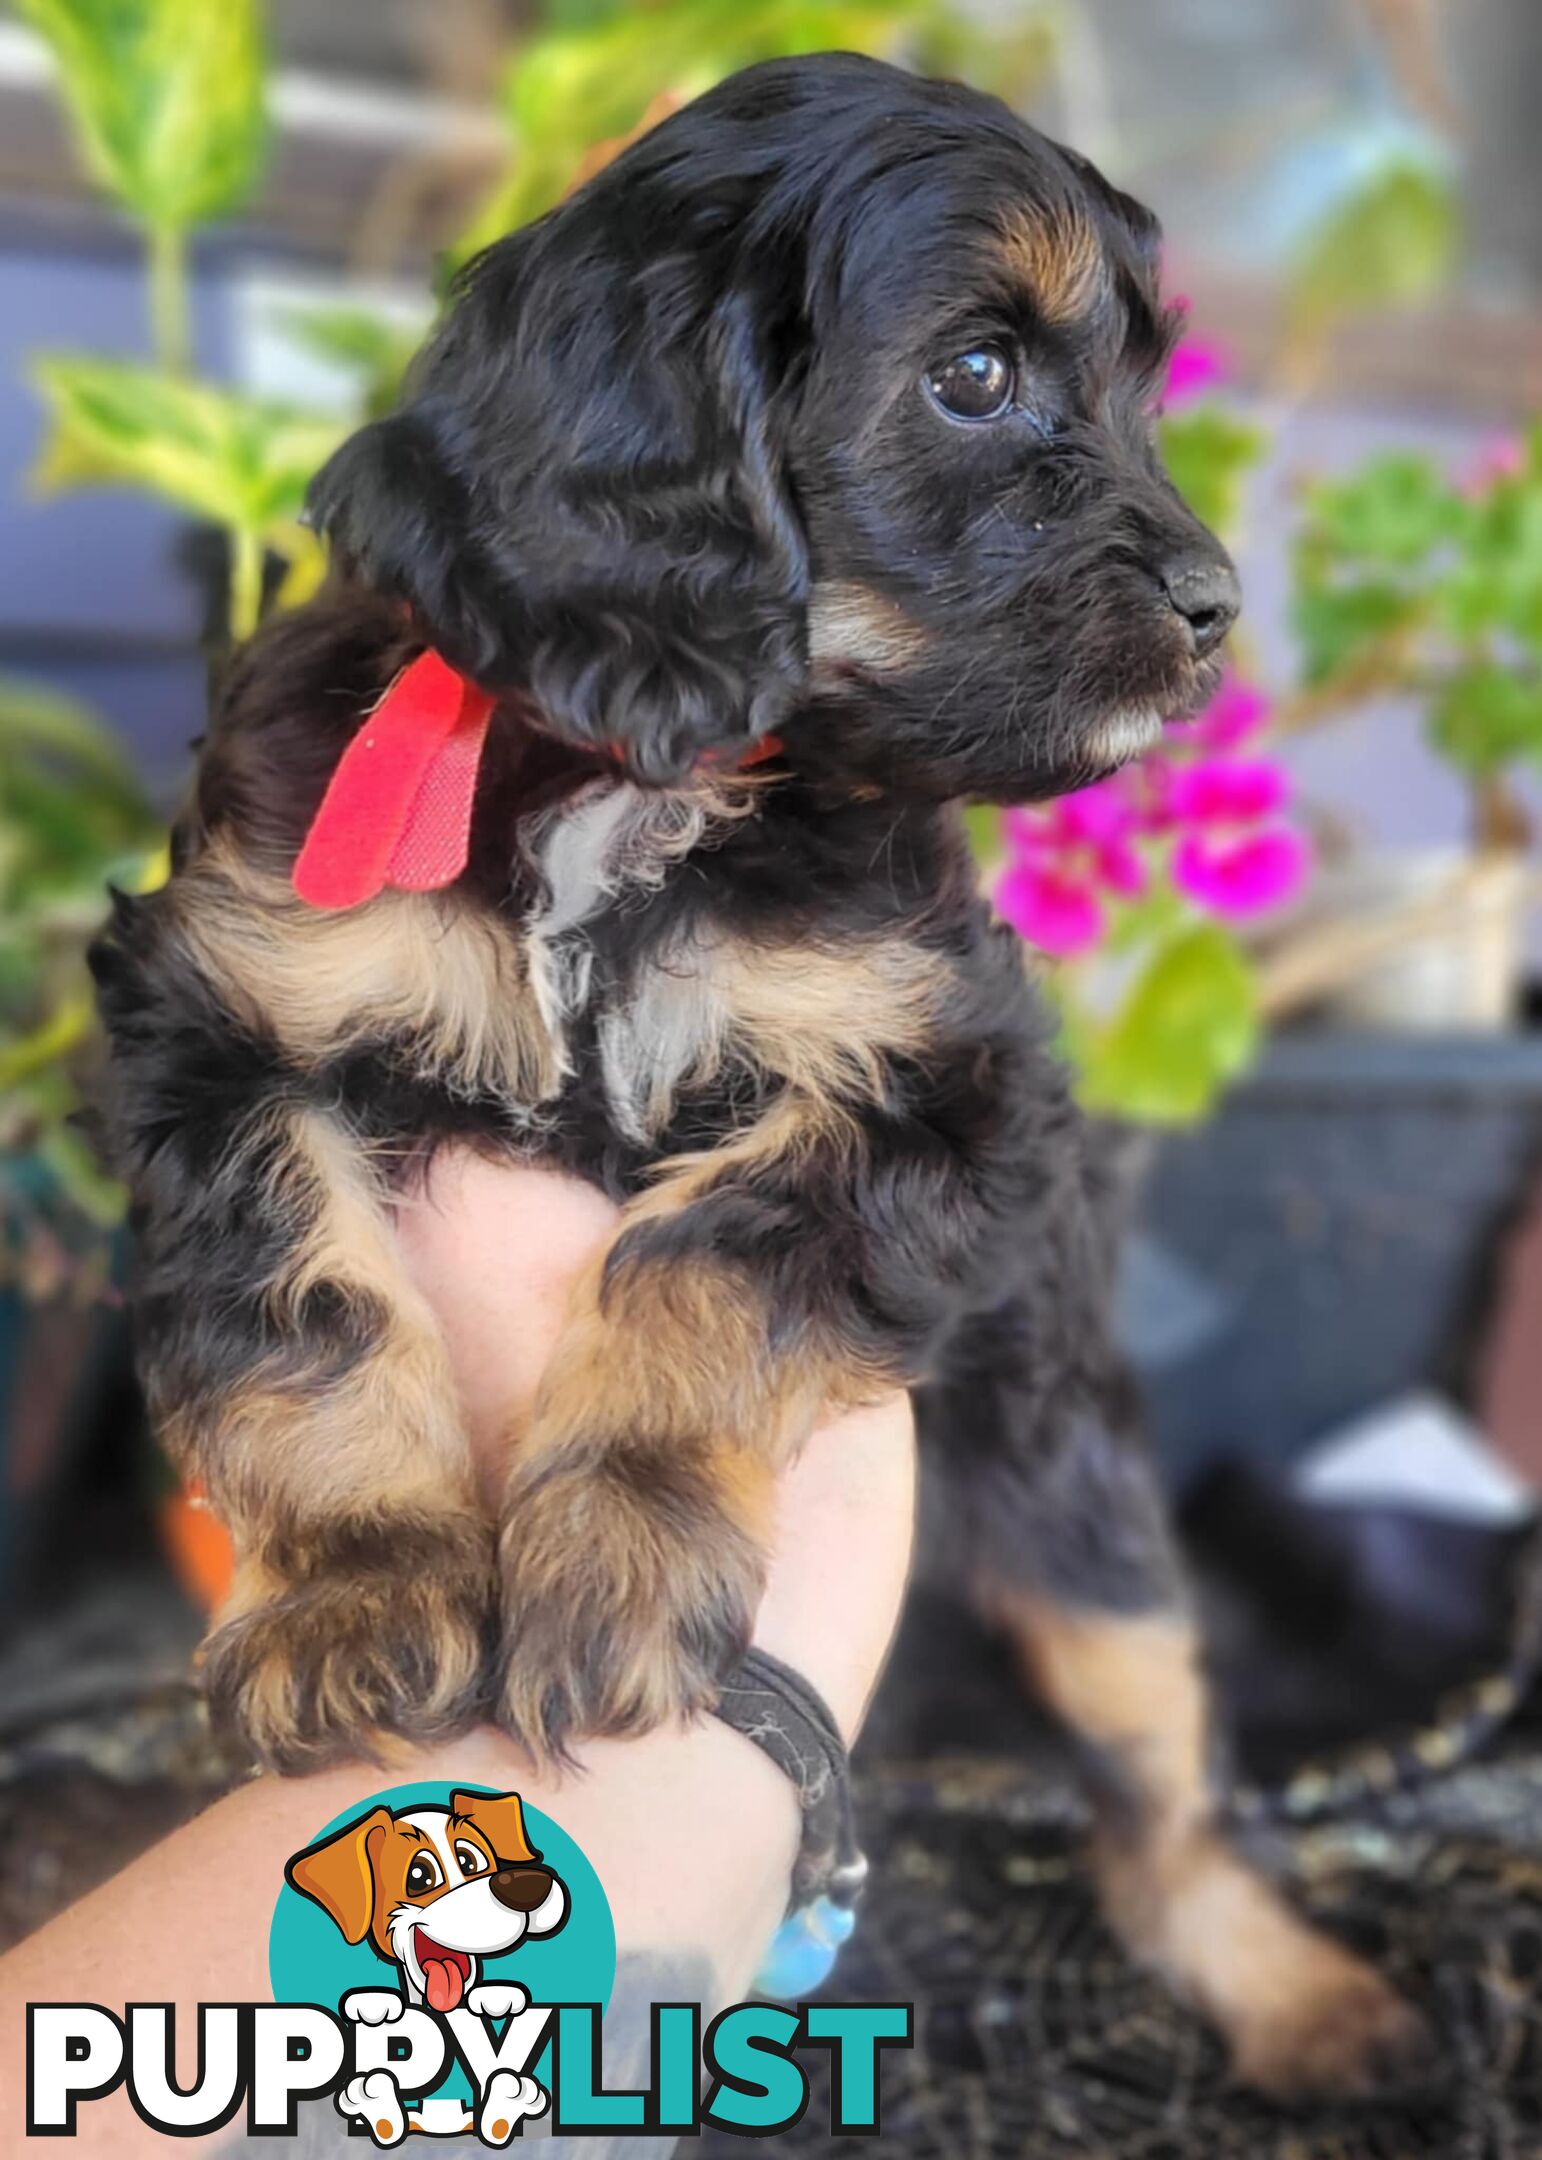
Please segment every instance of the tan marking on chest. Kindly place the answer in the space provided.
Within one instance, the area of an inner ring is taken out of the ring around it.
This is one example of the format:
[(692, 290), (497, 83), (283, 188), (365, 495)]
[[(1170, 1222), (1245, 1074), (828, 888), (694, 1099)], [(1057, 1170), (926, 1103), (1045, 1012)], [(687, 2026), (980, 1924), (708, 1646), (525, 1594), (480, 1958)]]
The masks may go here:
[(835, 1119), (852, 1106), (883, 1099), (893, 1057), (924, 1054), (949, 985), (945, 961), (897, 933), (833, 945), (753, 944), (708, 934), (677, 941), (652, 958), (627, 1000), (601, 1020), (600, 1038), (608, 1098), (618, 1121), (635, 1139), (646, 1140), (665, 1128), (682, 1092), (710, 1084), (736, 1064), (758, 1079), (784, 1083), (802, 1100), (810, 1120)]
[(307, 907), (281, 880), (255, 872), (226, 844), (217, 842), (176, 881), (174, 902), (182, 945), (234, 1014), (300, 1060), (319, 1060), (388, 1034), (415, 1053), (424, 1076), (466, 1095), (490, 1093), (517, 1104), (539, 1104), (558, 1093), (566, 1070), (562, 1050), (539, 1006), (518, 936), (486, 910), (453, 893), (415, 894), (388, 892), (360, 907), (331, 913)]

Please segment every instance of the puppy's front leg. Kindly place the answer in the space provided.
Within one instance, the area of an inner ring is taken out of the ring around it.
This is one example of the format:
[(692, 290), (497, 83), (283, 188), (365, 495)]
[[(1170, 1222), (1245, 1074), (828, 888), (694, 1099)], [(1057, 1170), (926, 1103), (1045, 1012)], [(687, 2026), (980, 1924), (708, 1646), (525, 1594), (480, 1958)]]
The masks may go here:
[(237, 1726), (265, 1764), (290, 1772), (374, 1749), (382, 1732), (426, 1739), (461, 1730), (480, 1710), (493, 1602), (493, 1528), (478, 1508), (449, 1365), (434, 1318), (409, 1281), (396, 1250), (385, 1193), (362, 1146), (332, 1112), (273, 1100), (236, 1121), (195, 1168), (175, 1138), (138, 1166), (135, 1185), (143, 1236), (137, 1315), (147, 1393), (163, 1436), (185, 1471), (201, 1480), (236, 1547), (235, 1582), (204, 1649), (203, 1678), (215, 1713)]
[(618, 1238), (580, 1285), (528, 1430), (516, 1447), (500, 1532), (505, 1624), (501, 1719), (531, 1749), (559, 1756), (572, 1736), (637, 1732), (711, 1705), (727, 1667), (746, 1643), (763, 1585), (774, 1476), (810, 1430), (822, 1405), (873, 1391), (843, 1347), (839, 1313), (818, 1324), (786, 1297), (785, 1270), (811, 1235), (804, 1187), (818, 1166), (798, 1145), (809, 1138), (809, 1110), (791, 1094), (739, 1141), (668, 1165), (658, 1188), (627, 1209)]

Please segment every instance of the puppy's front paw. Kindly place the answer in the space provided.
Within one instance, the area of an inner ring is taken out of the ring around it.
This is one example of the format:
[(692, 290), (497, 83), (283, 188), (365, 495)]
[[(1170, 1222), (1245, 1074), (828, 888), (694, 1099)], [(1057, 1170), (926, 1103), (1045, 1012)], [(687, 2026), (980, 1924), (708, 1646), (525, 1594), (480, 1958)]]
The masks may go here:
[(465, 1730), (486, 1709), (486, 1672), (493, 1628), (494, 1575), (491, 1530), (478, 1519), (456, 1517), (434, 1525), (385, 1523), (345, 1540), (334, 1533), (303, 1576), (273, 1573), (265, 1598), (217, 1624), (202, 1653), (202, 1677), (216, 1723), (240, 1734), (266, 1767), (291, 1774), (309, 1771), (329, 1762), (376, 1754), (383, 1735), (430, 1742)]
[(407, 2122), (396, 2081), (386, 2069), (353, 2076), (337, 2093), (336, 2104), (339, 2114), (364, 2122), (378, 2148), (399, 2144), (407, 2132)]
[(712, 1708), (723, 1676), (745, 1649), (765, 1578), (765, 1559), (724, 1489), (722, 1468), (703, 1453), (638, 1448), (572, 1452), (516, 1466), (500, 1541), (504, 1608), (503, 1681), (496, 1714), (505, 1728), (541, 1759), (560, 1759), (579, 1736), (635, 1734)]
[(1277, 2006), (1260, 2019), (1240, 2019), (1233, 2024), (1234, 2071), (1239, 2080), (1278, 2102), (1301, 2105), (1341, 2099), (1363, 2099), (1429, 2085), (1440, 2069), (1440, 2047), (1426, 2019), (1369, 1967), (1332, 1945), (1332, 1969), (1288, 2006)]

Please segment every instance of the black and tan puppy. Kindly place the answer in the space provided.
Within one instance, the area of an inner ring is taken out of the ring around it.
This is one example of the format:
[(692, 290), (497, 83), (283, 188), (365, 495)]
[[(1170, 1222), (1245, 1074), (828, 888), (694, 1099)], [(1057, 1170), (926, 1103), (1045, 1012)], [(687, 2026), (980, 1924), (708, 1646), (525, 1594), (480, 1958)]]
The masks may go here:
[[(1104, 1329), (1105, 1269), (1079, 1129), (1013, 940), (981, 903), (956, 804), (1042, 798), (1112, 770), (1208, 693), (1238, 598), (1230, 565), (1163, 474), (1150, 427), (1169, 342), (1151, 216), (990, 99), (843, 56), (754, 68), (660, 126), (556, 211), (472, 264), (397, 413), (353, 437), (314, 489), (345, 582), (256, 641), (231, 672), (164, 892), (124, 905), (97, 958), (114, 1053), (114, 1125), (141, 1226), (138, 1322), (154, 1415), (235, 1533), (240, 1576), (206, 1650), (207, 1686), (270, 1764), (301, 1769), (389, 1732), (445, 1733), (490, 1710), (537, 1750), (698, 1710), (745, 1641), (760, 1591), (771, 1484), (822, 1408), (904, 1382), (972, 1533), (973, 1591), (1098, 1767), (1103, 1883), (1117, 1924), (1228, 2029), (1245, 2073), (1277, 2090), (1360, 2087), (1417, 2031), (1374, 1975), (1298, 1923), (1212, 1833), (1204, 1695), (1182, 1585)], [(568, 1165), (625, 1202), (620, 1234), (580, 1292), (494, 1525), (479, 1510), (440, 1335), (396, 1258), (392, 1206), (450, 1138)], [(425, 645), (497, 696), (465, 873), (453, 887), (326, 913), (295, 898), (290, 871), (331, 773), (366, 710)]]

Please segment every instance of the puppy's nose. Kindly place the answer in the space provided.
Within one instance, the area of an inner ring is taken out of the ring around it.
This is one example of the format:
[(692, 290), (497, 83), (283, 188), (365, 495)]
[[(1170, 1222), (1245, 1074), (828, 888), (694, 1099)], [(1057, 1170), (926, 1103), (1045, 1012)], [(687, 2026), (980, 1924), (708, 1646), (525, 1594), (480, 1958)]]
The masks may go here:
[(1240, 612), (1241, 594), (1236, 574), (1225, 560), (1209, 556), (1181, 559), (1165, 566), (1158, 578), (1171, 608), (1185, 623), (1196, 655), (1203, 658), (1221, 643)]
[(496, 1899), (508, 1909), (524, 1912), (534, 1911), (543, 1903), (551, 1890), (553, 1879), (551, 1872), (541, 1867), (527, 1865), (501, 1868), (491, 1877), (490, 1886)]

